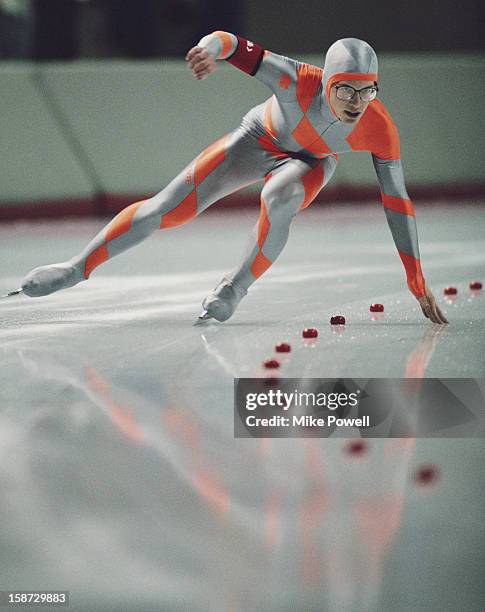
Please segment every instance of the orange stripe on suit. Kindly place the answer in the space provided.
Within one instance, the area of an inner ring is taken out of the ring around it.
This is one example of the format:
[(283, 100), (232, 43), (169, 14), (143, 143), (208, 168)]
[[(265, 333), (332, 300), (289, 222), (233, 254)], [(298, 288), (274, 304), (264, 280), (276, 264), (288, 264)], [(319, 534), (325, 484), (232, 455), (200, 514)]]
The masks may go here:
[(268, 258), (266, 258), (262, 252), (258, 252), (251, 266), (251, 271), (254, 277), (258, 278), (266, 271), (271, 267), (272, 263)]
[(102, 244), (95, 250), (86, 258), (84, 273), (85, 278), (87, 279), (95, 268), (103, 263), (108, 260), (109, 256), (106, 244)]
[(127, 232), (131, 227), (133, 218), (140, 206), (145, 201), (139, 201), (127, 207), (116, 216), (107, 228), (106, 237), (106, 241), (108, 242), (118, 237)]
[(305, 149), (317, 155), (322, 155), (331, 153), (331, 149), (325, 142), (314, 128), (309, 120), (304, 116), (295, 129), (292, 134), (296, 142)]
[(277, 133), (274, 127), (272, 120), (272, 107), (274, 96), (272, 96), (268, 101), (266, 107), (264, 118), (264, 122), (266, 133), (272, 138), (277, 139)]
[(410, 291), (417, 297), (421, 297), (425, 295), (425, 281), (422, 273), (420, 261), (417, 259), (405, 253), (398, 251), (405, 268), (407, 276), (407, 281)]
[(213, 34), (217, 35), (222, 45), (222, 50), (219, 59), (225, 59), (231, 54), (232, 50), (232, 41), (230, 36), (227, 32), (221, 31), (217, 31)]
[(381, 196), (384, 206), (389, 209), (399, 213), (404, 214), (411, 216), (415, 216), (414, 209), (411, 200), (407, 199), (400, 198), (387, 195), (381, 191)]
[(308, 64), (300, 64), (297, 70), (296, 97), (303, 112), (307, 112), (321, 84), (322, 75), (323, 71), (319, 68)]
[(304, 200), (299, 210), (303, 210), (311, 204), (321, 189), (324, 181), (324, 171), (322, 165), (319, 164), (309, 172), (301, 179), (304, 187)]
[(195, 163), (195, 184), (197, 186), (216, 168), (222, 163), (225, 157), (225, 146), (229, 135), (226, 135), (221, 138), (209, 146), (200, 154)]
[(258, 244), (261, 249), (265, 241), (270, 228), (270, 222), (268, 216), (267, 210), (267, 206), (262, 196), (261, 199), (261, 209), (259, 221), (258, 226)]
[(381, 159), (388, 159), (396, 160), (400, 158), (400, 149), (398, 132), (389, 114), (382, 103), (377, 99), (370, 103), (364, 114), (348, 137), (346, 139), (353, 150), (370, 151)]
[(197, 196), (195, 188), (178, 206), (171, 211), (163, 215), (161, 219), (160, 229), (163, 229), (177, 226), (188, 221), (196, 216), (197, 212)]

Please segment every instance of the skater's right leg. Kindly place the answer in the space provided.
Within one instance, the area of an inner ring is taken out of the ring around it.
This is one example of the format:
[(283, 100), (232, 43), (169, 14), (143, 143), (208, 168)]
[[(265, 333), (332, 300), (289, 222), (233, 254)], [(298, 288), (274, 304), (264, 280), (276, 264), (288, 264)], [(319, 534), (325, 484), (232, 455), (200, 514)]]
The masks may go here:
[(260, 218), (248, 242), (244, 259), (235, 271), (224, 277), (219, 285), (205, 298), (197, 324), (213, 318), (224, 322), (232, 316), (250, 286), (271, 266), (283, 249), (288, 238), (291, 221), (299, 211), (305, 209), (314, 199), (320, 190), (330, 179), (338, 162), (333, 155), (322, 160), (314, 159), (287, 158), (280, 161), (277, 168), (266, 177), (265, 184), (261, 194), (261, 209)]
[(32, 297), (44, 296), (61, 289), (71, 287), (88, 278), (95, 268), (110, 258), (121, 253), (142, 241), (156, 230), (173, 227), (189, 221), (217, 200), (263, 177), (272, 163), (271, 157), (254, 144), (254, 140), (239, 128), (214, 142), (192, 162), (163, 190), (151, 198), (132, 204), (120, 212), (87, 246), (82, 252), (66, 262), (35, 268), (23, 280), (21, 285), (25, 294)]

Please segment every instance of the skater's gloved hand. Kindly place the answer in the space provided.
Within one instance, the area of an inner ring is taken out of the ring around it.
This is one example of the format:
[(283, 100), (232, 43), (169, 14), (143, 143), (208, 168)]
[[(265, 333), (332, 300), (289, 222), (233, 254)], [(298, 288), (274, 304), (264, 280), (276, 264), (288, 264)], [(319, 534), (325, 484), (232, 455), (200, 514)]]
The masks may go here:
[(448, 321), (441, 311), (430, 289), (426, 286), (426, 295), (417, 299), (422, 309), (423, 313), (425, 317), (430, 319), (434, 323), (443, 324), (447, 324)]
[(203, 47), (193, 46), (188, 52), (185, 58), (188, 63), (189, 68), (198, 80), (202, 80), (215, 71), (217, 67), (216, 61), (209, 51)]

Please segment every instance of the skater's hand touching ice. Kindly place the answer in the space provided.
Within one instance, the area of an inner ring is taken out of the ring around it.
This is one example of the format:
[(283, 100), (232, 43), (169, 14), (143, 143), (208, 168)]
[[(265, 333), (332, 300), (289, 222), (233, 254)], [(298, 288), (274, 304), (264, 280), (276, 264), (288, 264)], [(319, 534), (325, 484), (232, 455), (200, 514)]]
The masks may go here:
[(425, 317), (430, 319), (434, 323), (443, 324), (447, 324), (448, 321), (441, 311), (439, 307), (436, 302), (436, 300), (431, 291), (427, 286), (426, 289), (426, 295), (417, 299), (422, 309), (423, 313)]
[(197, 46), (193, 46), (188, 52), (185, 58), (188, 63), (189, 68), (198, 80), (202, 80), (215, 71), (217, 67), (216, 61), (212, 55), (207, 49)]

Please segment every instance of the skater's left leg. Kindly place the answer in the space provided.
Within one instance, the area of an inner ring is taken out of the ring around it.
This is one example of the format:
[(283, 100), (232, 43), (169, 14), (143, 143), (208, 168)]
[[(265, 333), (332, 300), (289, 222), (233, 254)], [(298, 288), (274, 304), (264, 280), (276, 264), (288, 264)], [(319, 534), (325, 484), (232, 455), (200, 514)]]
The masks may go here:
[(242, 262), (239, 267), (221, 281), (218, 286), (203, 302), (203, 319), (214, 318), (220, 321), (227, 320), (233, 313), (250, 286), (254, 282), (272, 265), (284, 247), (288, 238), (291, 221), (299, 211), (307, 207), (330, 179), (337, 165), (336, 156), (330, 156), (322, 160), (307, 158), (287, 158), (281, 162), (278, 168), (267, 175), (264, 187), (261, 194), (261, 210), (259, 220), (252, 233)]
[(35, 268), (22, 280), (22, 289), (27, 296), (36, 297), (47, 295), (55, 291), (73, 286), (89, 278), (92, 272), (103, 263), (140, 243), (156, 230), (175, 227), (188, 222), (220, 198), (264, 177), (273, 163), (272, 159), (242, 127), (219, 139), (207, 148), (161, 191), (149, 199), (132, 204), (123, 210), (89, 242), (83, 251), (66, 262)]

